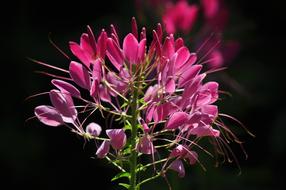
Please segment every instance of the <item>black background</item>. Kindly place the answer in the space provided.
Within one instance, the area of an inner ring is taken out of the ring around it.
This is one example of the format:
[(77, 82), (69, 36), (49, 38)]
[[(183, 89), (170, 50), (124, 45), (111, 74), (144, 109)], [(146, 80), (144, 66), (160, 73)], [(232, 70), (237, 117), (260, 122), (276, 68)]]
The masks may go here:
[[(10, 1), (5, 5), (1, 5), (1, 81), (0, 157), (0, 179), (2, 187), (7, 186), (9, 190), (14, 187), (46, 189), (111, 189), (114, 184), (109, 181), (116, 172), (103, 161), (91, 159), (94, 150), (92, 146), (83, 147), (83, 141), (63, 128), (56, 129), (47, 127), (34, 120), (25, 122), (27, 118), (33, 115), (33, 107), (49, 100), (44, 97), (23, 101), (26, 97), (32, 94), (49, 90), (51, 86), (48, 78), (39, 75), (33, 72), (43, 68), (28, 61), (25, 57), (31, 57), (45, 61), (55, 65), (67, 68), (69, 62), (54, 49), (48, 42), (48, 35), (51, 31), (52, 39), (68, 53), (68, 40), (78, 41), (80, 34), (84, 31), (87, 24), (92, 25), (96, 34), (104, 27), (108, 27), (110, 23), (116, 23), (122, 35), (129, 31), (129, 19), (136, 14), (133, 1), (93, 1), (92, 3), (83, 1)], [(285, 172), (286, 130), (285, 121), (286, 117), (285, 98), (286, 87), (285, 83), (285, 24), (286, 19), (284, 1), (260, 1), (232, 0), (227, 2), (231, 8), (233, 17), (230, 25), (234, 26), (234, 34), (242, 45), (242, 50), (234, 62), (229, 65), (228, 74), (242, 85), (249, 95), (245, 96), (234, 91), (232, 99), (227, 97), (222, 107), (223, 111), (234, 115), (247, 125), (250, 130), (257, 135), (254, 139), (242, 134), (242, 138), (246, 141), (245, 146), (249, 156), (248, 160), (244, 161), (239, 150), (233, 149), (237, 152), (242, 168), (242, 176), (237, 176), (235, 164), (231, 164), (217, 169), (210, 165), (206, 173), (198, 169), (187, 169), (191, 172), (185, 179), (172, 178), (175, 189), (235, 189), (239, 190), (258, 189), (285, 189), (285, 180), (283, 176)], [(168, 189), (162, 181), (158, 180), (151, 189)]]

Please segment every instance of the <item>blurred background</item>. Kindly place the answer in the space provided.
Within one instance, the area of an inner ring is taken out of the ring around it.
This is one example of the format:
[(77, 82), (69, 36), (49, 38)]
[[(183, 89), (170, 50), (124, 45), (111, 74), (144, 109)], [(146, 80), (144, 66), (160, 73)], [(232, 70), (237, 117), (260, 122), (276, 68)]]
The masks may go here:
[[(33, 108), (37, 105), (49, 102), (46, 96), (25, 101), (27, 96), (51, 89), (49, 77), (41, 76), (33, 71), (46, 69), (28, 61), (26, 57), (30, 57), (44, 61), (54, 65), (67, 68), (69, 63), (49, 42), (48, 35), (66, 52), (71, 55), (67, 45), (69, 40), (78, 41), (87, 24), (91, 25), (97, 35), (102, 28), (108, 28), (110, 23), (114, 23), (120, 32), (121, 37), (130, 31), (130, 20), (132, 16), (140, 17), (138, 25), (142, 27), (142, 22), (150, 31), (160, 19), (152, 16), (150, 21), (144, 19), (146, 8), (140, 13), (134, 1), (129, 0), (121, 1), (115, 0), (86, 2), (82, 1), (10, 1), (1, 7), (1, 96), (0, 145), (0, 178), (1, 186), (10, 189), (18, 187), (24, 188), (51, 189), (119, 189), (110, 180), (117, 172), (104, 161), (92, 159), (94, 151), (93, 147), (88, 145), (83, 149), (84, 142), (64, 128), (52, 128), (44, 126), (36, 120), (24, 121), (33, 115)], [(232, 146), (242, 168), (242, 174), (238, 175), (237, 165), (226, 163), (218, 168), (214, 168), (214, 162), (204, 163), (209, 171), (205, 172), (198, 167), (189, 167), (186, 178), (180, 179), (171, 173), (169, 177), (174, 190), (217, 190), (249, 190), (256, 189), (265, 190), (274, 189), (281, 190), (286, 188), (285, 179), (286, 140), (285, 136), (286, 104), (284, 99), (286, 90), (285, 79), (285, 46), (286, 31), (284, 27), (286, 20), (284, 1), (265, 1), (230, 0), (225, 1), (230, 11), (230, 21), (225, 32), (227, 36), (240, 42), (240, 52), (227, 67), (227, 78), (217, 78), (222, 81), (222, 88), (231, 93), (233, 97), (223, 96), (224, 100), (221, 106), (221, 112), (236, 116), (241, 121), (255, 134), (257, 138), (252, 138), (242, 131), (239, 135), (240, 139), (244, 141), (244, 145), (249, 157), (246, 161), (239, 147)], [(167, 189), (166, 183), (162, 179), (147, 185), (142, 189)], [(237, 80), (243, 91), (236, 90), (228, 81)], [(149, 12), (154, 8), (150, 7)]]

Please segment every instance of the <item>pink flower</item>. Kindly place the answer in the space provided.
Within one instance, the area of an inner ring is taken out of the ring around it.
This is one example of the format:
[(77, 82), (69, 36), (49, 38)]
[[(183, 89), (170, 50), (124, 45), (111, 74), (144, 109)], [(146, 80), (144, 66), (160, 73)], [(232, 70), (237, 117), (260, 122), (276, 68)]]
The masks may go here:
[(175, 171), (178, 172), (178, 176), (182, 178), (185, 176), (185, 169), (182, 161), (180, 160), (175, 160), (171, 163), (170, 168), (170, 169)]
[(166, 31), (169, 33), (174, 33), (178, 30), (180, 30), (184, 32), (184, 33), (188, 33), (192, 28), (197, 18), (198, 10), (198, 6), (196, 5), (189, 5), (187, 1), (186, 0), (183, 0), (179, 1), (175, 4), (171, 4), (167, 7), (163, 16), (162, 15), (163, 21), (166, 27)]

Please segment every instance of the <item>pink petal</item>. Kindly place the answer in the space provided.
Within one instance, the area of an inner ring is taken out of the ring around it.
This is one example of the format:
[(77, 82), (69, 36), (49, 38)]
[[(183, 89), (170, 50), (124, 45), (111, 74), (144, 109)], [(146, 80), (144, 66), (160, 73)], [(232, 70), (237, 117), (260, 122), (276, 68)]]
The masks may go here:
[(178, 172), (178, 176), (181, 177), (181, 178), (185, 176), (185, 171), (183, 163), (181, 160), (177, 159), (178, 160), (174, 160), (170, 165), (170, 169), (175, 171)]
[(126, 135), (123, 129), (109, 129), (111, 130), (106, 130), (106, 133), (110, 139), (111, 146), (115, 149), (117, 150), (121, 149), (125, 146), (126, 142)]
[(65, 122), (69, 123), (73, 123), (74, 121), (77, 117), (77, 111), (74, 106), (74, 104), (72, 98), (69, 94), (64, 94), (61, 92), (57, 90), (51, 90), (49, 94), (50, 94), (50, 99), (53, 105), (61, 115), (64, 121)]
[(130, 33), (124, 38), (123, 45), (123, 50), (125, 59), (131, 64), (135, 64), (137, 60), (138, 45), (138, 41), (137, 40), (134, 36), (134, 35)]
[(139, 64), (143, 61), (144, 61), (145, 54), (146, 50), (146, 39), (142, 39), (144, 40), (141, 40), (138, 46), (137, 59), (137, 64)]
[(137, 143), (137, 148), (138, 152), (145, 154), (154, 154), (155, 150), (155, 146), (154, 148), (151, 138), (147, 135), (146, 135), (142, 137), (141, 137), (138, 144)]
[(84, 33), (83, 33), (81, 37), (80, 44), (81, 48), (88, 59), (90, 63), (92, 59), (96, 57), (95, 56), (96, 52), (93, 49), (90, 44), (90, 40), (88, 34)]
[(173, 157), (171, 158), (176, 157), (184, 157), (187, 152), (185, 147), (183, 145), (179, 145), (175, 148), (174, 148), (170, 154), (170, 157)]
[(98, 137), (100, 134), (102, 130), (101, 126), (96, 123), (93, 122), (91, 123), (88, 125), (87, 125), (86, 129), (86, 133), (87, 133), (95, 137)]
[(118, 71), (120, 70), (122, 66), (124, 61), (123, 57), (123, 53), (122, 52), (114, 40), (110, 38), (108, 38), (107, 41), (107, 55), (112, 64), (113, 64)]
[(90, 64), (90, 60), (86, 56), (84, 52), (78, 44), (74, 42), (69, 42), (69, 45), (72, 52), (79, 60), (89, 68)]
[(165, 87), (166, 92), (170, 94), (173, 94), (175, 91), (176, 86), (175, 83), (174, 79), (169, 79)]
[(204, 10), (204, 14), (206, 18), (210, 19), (214, 17), (217, 13), (219, 10), (219, 0), (201, 0), (201, 4), (202, 4)]
[(183, 72), (179, 77), (179, 79), (178, 84), (180, 88), (183, 87), (189, 82), (193, 79), (198, 75), (202, 68), (202, 65), (192, 65), (194, 66), (190, 66), (183, 71)]
[(138, 38), (138, 32), (136, 20), (133, 16), (131, 23), (132, 27), (132, 33), (137, 40)]
[(97, 157), (102, 159), (103, 157), (104, 159), (109, 152), (110, 148), (110, 141), (106, 140), (104, 141), (103, 141), (101, 145), (98, 149), (96, 153)]
[(53, 85), (59, 89), (62, 93), (68, 93), (72, 95), (74, 97), (80, 98), (81, 96), (80, 91), (75, 87), (69, 83), (61, 80), (55, 79), (54, 79), (51, 81)]
[(87, 26), (87, 31), (89, 39), (90, 45), (93, 50), (93, 52), (96, 52), (96, 42), (94, 34), (90, 26)]
[(175, 42), (175, 51), (176, 51), (182, 47), (184, 46), (184, 40), (182, 38), (178, 38)]
[(202, 125), (204, 126), (199, 126), (194, 128), (190, 130), (190, 133), (197, 136), (198, 137), (211, 136), (215, 137), (219, 137), (220, 135), (220, 131), (217, 130), (212, 128), (210, 125)]
[(74, 61), (73, 60), (70, 64), (69, 71), (70, 71), (70, 75), (74, 82), (83, 88), (88, 89), (89, 91), (90, 87), (90, 82), (91, 84), (89, 73), (87, 69), (81, 64)]
[(187, 151), (187, 154), (185, 156), (186, 160), (187, 158), (190, 164), (191, 165), (195, 164), (198, 160), (198, 154), (196, 152), (192, 151)]
[(95, 80), (98, 80), (100, 83), (102, 76), (102, 63), (101, 59), (96, 59), (93, 64), (92, 78)]
[(42, 105), (35, 108), (34, 112), (36, 116), (40, 121), (46, 125), (55, 127), (59, 126), (63, 124), (63, 120), (60, 114), (54, 107)]
[(205, 114), (207, 114), (214, 118), (216, 118), (218, 115), (218, 107), (215, 105), (205, 105), (201, 107), (201, 112)]
[(175, 52), (174, 42), (169, 38), (171, 37), (167, 37), (165, 40), (165, 41), (162, 48), (162, 55), (169, 59), (172, 57)]
[(90, 96), (94, 97), (98, 97), (97, 96), (99, 92), (99, 84), (98, 80), (93, 80), (91, 85), (90, 92)]
[(190, 57), (191, 54), (190, 53), (188, 49), (189, 48), (183, 47), (181, 47), (177, 52), (178, 55), (175, 63), (175, 68), (178, 69), (187, 62)]
[(166, 126), (165, 129), (175, 129), (184, 124), (186, 124), (189, 118), (189, 115), (187, 113), (183, 112), (177, 112), (173, 114), (168, 121)]
[(108, 90), (107, 87), (104, 86), (100, 84), (99, 87), (98, 91), (99, 89), (99, 96), (101, 100), (107, 102), (111, 102), (111, 98), (109, 92), (108, 94)]
[(211, 68), (218, 68), (222, 66), (223, 66), (224, 62), (224, 59), (222, 54), (221, 51), (217, 50), (216, 50), (212, 52), (209, 57), (209, 62), (207, 63), (210, 67)]
[(97, 49), (98, 57), (105, 59), (104, 58), (106, 53), (107, 39), (107, 34), (103, 29), (99, 37), (98, 38)]

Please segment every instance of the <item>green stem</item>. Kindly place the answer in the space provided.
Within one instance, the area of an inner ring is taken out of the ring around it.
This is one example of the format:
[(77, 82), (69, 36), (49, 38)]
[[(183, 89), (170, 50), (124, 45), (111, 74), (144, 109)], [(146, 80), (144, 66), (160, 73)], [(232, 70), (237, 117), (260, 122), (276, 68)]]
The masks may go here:
[(137, 180), (136, 175), (137, 157), (138, 155), (136, 149), (137, 130), (137, 126), (138, 110), (137, 111), (138, 103), (138, 89), (136, 86), (136, 84), (134, 84), (133, 96), (131, 104), (131, 113), (132, 117), (130, 122), (132, 126), (131, 139), (131, 147), (130, 166), (130, 186), (129, 190), (139, 190), (137, 189), (136, 188), (136, 184)]
[(139, 189), (141, 185), (155, 179), (161, 176), (161, 173), (157, 173), (159, 174), (153, 176), (153, 177), (148, 178), (137, 184), (137, 188)]

